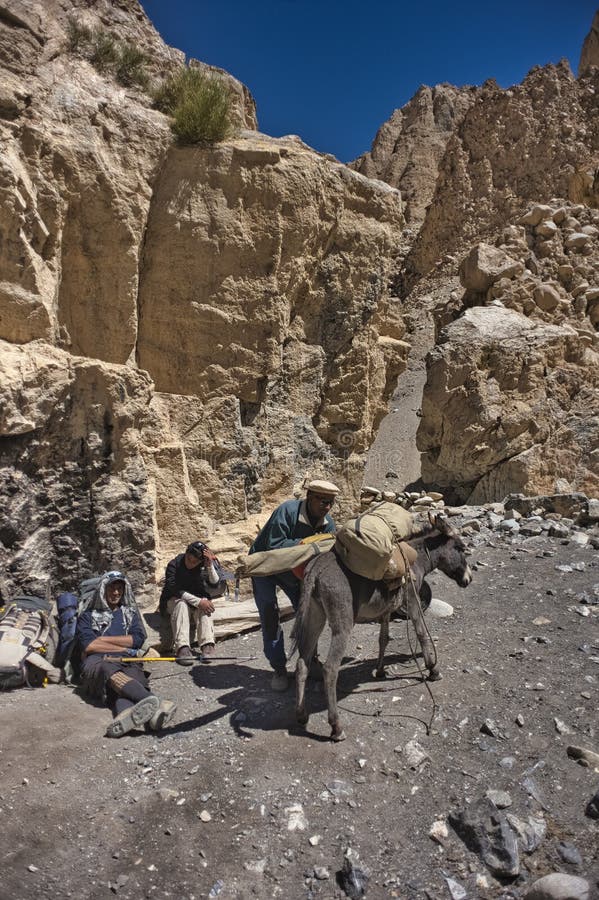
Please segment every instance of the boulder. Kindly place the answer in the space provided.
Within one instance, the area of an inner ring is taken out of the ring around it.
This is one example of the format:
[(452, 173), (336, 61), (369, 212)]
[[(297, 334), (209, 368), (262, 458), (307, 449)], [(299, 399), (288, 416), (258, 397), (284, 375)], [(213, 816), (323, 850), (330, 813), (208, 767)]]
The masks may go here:
[(599, 420), (591, 412), (599, 407), (599, 360), (597, 352), (582, 344), (575, 329), (531, 320), (511, 310), (494, 307), (474, 307), (442, 331), (440, 342), (427, 358), (427, 380), (423, 396), (421, 421), (416, 440), (422, 455), (422, 476), (425, 483), (437, 483), (446, 494), (473, 503), (501, 500), (509, 493), (554, 493), (555, 481), (568, 471), (573, 489), (595, 497), (599, 489), (599, 479), (594, 454), (599, 441)]
[(585, 879), (564, 873), (553, 873), (536, 880), (524, 893), (524, 900), (587, 900), (590, 896), (590, 885)]
[(522, 273), (524, 268), (521, 262), (513, 259), (503, 250), (485, 243), (481, 243), (474, 247), (463, 261), (459, 270), (460, 279), (463, 286), (468, 290), (483, 293), (497, 281), (502, 278), (510, 278)]

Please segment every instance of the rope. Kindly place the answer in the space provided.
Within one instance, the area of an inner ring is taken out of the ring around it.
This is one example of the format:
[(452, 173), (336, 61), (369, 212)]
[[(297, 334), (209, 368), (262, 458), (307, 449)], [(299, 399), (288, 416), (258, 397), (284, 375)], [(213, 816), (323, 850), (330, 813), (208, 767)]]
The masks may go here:
[[(432, 704), (432, 711), (428, 724), (425, 723), (427, 737), (430, 734), (430, 729), (437, 711), (437, 704), (433, 693), (431, 689), (422, 666), (414, 650), (410, 633), (410, 620), (407, 607), (408, 602), (406, 597), (406, 635), (411, 654), (423, 682), (430, 697)], [(406, 571), (406, 577), (409, 583), (405, 587), (406, 592), (411, 588), (413, 592), (418, 611), (418, 615), (427, 635), (431, 642), (434, 651), (433, 662), (435, 668), (438, 661), (436, 647), (425, 620), (419, 597), (415, 584), (412, 571), (403, 549), (399, 547)], [(430, 554), (425, 542), (425, 548), (430, 561)]]

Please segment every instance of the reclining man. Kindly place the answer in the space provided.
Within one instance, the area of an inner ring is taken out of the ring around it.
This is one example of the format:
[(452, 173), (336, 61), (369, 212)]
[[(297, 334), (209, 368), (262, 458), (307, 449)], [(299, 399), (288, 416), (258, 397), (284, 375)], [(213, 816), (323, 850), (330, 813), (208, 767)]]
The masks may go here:
[(135, 656), (145, 640), (145, 631), (135, 604), (129, 582), (121, 572), (111, 570), (102, 579), (98, 587), (98, 597), (93, 608), (82, 613), (77, 623), (77, 633), (83, 656), (83, 683), (85, 690), (97, 697), (105, 698), (115, 717), (106, 730), (106, 737), (119, 737), (139, 726), (146, 725), (152, 730), (158, 730), (166, 726), (176, 712), (176, 704), (169, 700), (161, 700), (148, 689), (149, 676), (144, 672), (142, 663), (121, 661), (122, 657)]
[[(336, 485), (328, 481), (314, 480), (308, 484), (305, 500), (294, 499), (286, 501), (276, 508), (256, 538), (250, 549), (250, 553), (293, 546), (316, 534), (333, 534), (335, 530), (334, 522), (329, 512), (340, 489)], [(274, 671), (270, 687), (276, 691), (286, 691), (288, 684), (283, 633), (281, 627), (276, 592), (278, 586), (287, 596), (296, 610), (299, 602), (301, 583), (291, 571), (275, 575), (252, 578), (253, 592), (262, 627), (264, 652)]]
[(177, 663), (184, 666), (194, 665), (195, 658), (190, 645), (190, 626), (193, 626), (197, 641), (204, 660), (208, 662), (215, 651), (214, 625), (211, 616), (215, 608), (208, 594), (211, 586), (218, 585), (222, 577), (222, 571), (212, 551), (200, 541), (195, 541), (187, 546), (186, 550), (170, 561), (166, 567), (164, 588), (161, 593), (159, 608), (162, 616), (169, 616), (173, 635), (174, 647)]

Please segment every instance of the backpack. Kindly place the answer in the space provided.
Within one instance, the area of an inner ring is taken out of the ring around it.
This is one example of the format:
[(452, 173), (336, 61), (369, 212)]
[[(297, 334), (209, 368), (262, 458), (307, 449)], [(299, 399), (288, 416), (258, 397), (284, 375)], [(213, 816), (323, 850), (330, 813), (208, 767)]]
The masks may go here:
[(76, 595), (69, 593), (62, 593), (57, 597), (58, 643), (56, 664), (63, 669), (64, 679), (67, 684), (72, 684), (78, 676), (81, 664), (81, 658), (76, 638), (77, 619), (79, 602)]
[(51, 617), (50, 603), (44, 599), (33, 597), (18, 597), (0, 610), (0, 689), (5, 690), (26, 685), (30, 687), (43, 685), (46, 680), (56, 683), (60, 680), (60, 670), (53, 665), (56, 649), (56, 629)]
[(384, 501), (369, 506), (363, 513), (345, 523), (336, 534), (335, 550), (342, 562), (353, 572), (373, 580), (382, 580), (390, 567), (394, 551), (401, 541), (410, 537), (413, 527), (412, 515), (402, 507), (394, 503)]
[(229, 597), (229, 582), (233, 580), (235, 576), (221, 567), (219, 561), (215, 557), (214, 562), (216, 571), (219, 576), (219, 580), (215, 585), (209, 583), (207, 576), (204, 580), (204, 587), (205, 595), (211, 600), (217, 599), (224, 596)]

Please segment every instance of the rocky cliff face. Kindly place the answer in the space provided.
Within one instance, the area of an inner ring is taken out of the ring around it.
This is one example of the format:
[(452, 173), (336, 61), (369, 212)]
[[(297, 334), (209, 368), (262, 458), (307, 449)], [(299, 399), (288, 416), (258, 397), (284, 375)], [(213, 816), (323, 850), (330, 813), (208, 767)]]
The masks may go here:
[(543, 202), (555, 197), (577, 200), (585, 189), (586, 173), (594, 169), (599, 152), (599, 125), (595, 114), (599, 75), (595, 69), (577, 81), (565, 63), (533, 69), (521, 84), (504, 91), (491, 81), (481, 88), (476, 101), (466, 113), (460, 126), (450, 138), (440, 164), (434, 194), (424, 222), (406, 262), (408, 283), (413, 283), (440, 263), (449, 254), (460, 253), (472, 242), (496, 233), (505, 223), (513, 220), (528, 202)]
[(340, 481), (349, 502), (359, 491), (363, 456), (406, 355), (403, 322), (386, 289), (403, 222), (399, 194), (315, 153), (295, 139), (276, 141), (256, 133), (253, 103), (246, 90), (231, 78), (241, 130), (235, 139), (212, 148), (182, 148), (173, 144), (167, 118), (154, 110), (144, 89), (123, 86), (67, 46), (70, 24), (98, 28), (151, 54), (150, 76), (157, 79), (181, 63), (181, 55), (164, 45), (134, 0), (97, 4), (14, 0), (0, 10), (0, 60), (3, 70), (0, 116), (2, 210), (0, 214), (0, 311), (2, 422), (0, 445), (0, 557), (3, 591), (38, 589), (48, 577), (65, 588), (100, 567), (120, 565), (136, 573), (137, 587), (147, 595), (164, 559), (193, 536), (213, 537), (220, 550), (241, 546), (226, 535), (253, 514), (287, 496), (306, 474), (326, 473)]
[[(429, 201), (421, 216), (410, 219), (414, 238), (399, 266), (397, 285), (418, 343), (437, 344), (429, 357), (417, 442), (422, 454), (422, 479), (458, 500), (500, 500), (511, 491), (556, 491), (556, 483), (596, 494), (599, 489), (596, 448), (599, 444), (596, 422), (599, 397), (596, 384), (599, 274), (597, 268), (599, 134), (596, 110), (599, 73), (595, 66), (597, 16), (581, 54), (580, 77), (575, 79), (566, 63), (533, 68), (522, 84), (503, 91), (493, 81), (471, 91), (453, 92), (455, 113), (441, 139), (432, 109), (435, 93), (423, 89), (381, 129), (370, 153), (356, 162), (359, 169), (399, 184), (392, 160), (405, 161), (414, 147), (406, 122), (408, 111), (427, 109), (420, 121), (419, 157), (430, 161), (429, 170), (407, 167), (418, 179), (417, 193)], [(436, 322), (436, 335), (424, 338), (430, 320)], [(454, 287), (458, 271), (465, 291)]]
[(597, 11), (592, 24), (591, 29), (584, 42), (581, 53), (578, 72), (579, 76), (583, 75), (591, 67), (599, 67), (599, 11)]
[(599, 211), (569, 204), (535, 205), (515, 224), (507, 227), (496, 245), (479, 244), (464, 259), (459, 270), (465, 292), (437, 314), (441, 329), (438, 343), (429, 357), (418, 445), (423, 454), (423, 480), (438, 483), (460, 500), (488, 501), (514, 491), (526, 493), (579, 490), (595, 497), (599, 491), (599, 334)]
[(424, 221), (427, 208), (432, 200), (439, 171), (439, 165), (451, 137), (459, 128), (467, 111), (476, 99), (479, 89), (470, 87), (459, 89), (447, 84), (432, 87), (422, 86), (412, 99), (403, 107), (394, 111), (389, 120), (382, 125), (374, 140), (371, 150), (352, 163), (352, 167), (371, 178), (380, 179), (400, 189), (404, 200), (406, 221), (411, 230), (418, 230)]

